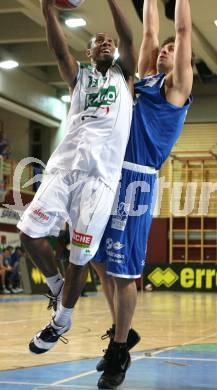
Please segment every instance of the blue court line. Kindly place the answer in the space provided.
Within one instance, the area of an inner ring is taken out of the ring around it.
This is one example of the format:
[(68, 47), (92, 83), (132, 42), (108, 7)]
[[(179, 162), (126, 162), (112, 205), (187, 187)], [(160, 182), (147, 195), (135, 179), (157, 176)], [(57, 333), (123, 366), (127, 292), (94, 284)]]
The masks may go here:
[[(163, 351), (153, 357), (142, 353), (131, 354), (134, 360), (131, 367), (127, 373), (125, 381), (121, 387), (122, 390), (217, 390), (217, 352), (205, 352), (201, 353), (195, 352), (182, 352), (174, 350), (169, 351)], [(0, 372), (0, 388), (6, 390), (40, 390), (50, 389), (52, 387), (56, 389), (75, 389), (92, 390), (97, 389), (97, 382), (100, 374), (95, 371), (95, 365), (99, 359), (88, 359), (84, 360), (74, 361), (69, 362), (52, 364), (28, 368)]]
[[(21, 302), (27, 302), (32, 301), (43, 300), (48, 299), (43, 295), (33, 295), (27, 296), (11, 294), (6, 296), (0, 297), (0, 303)], [(87, 292), (88, 296), (95, 297), (96, 297), (100, 296), (99, 292)], [(85, 297), (83, 298), (80, 299), (85, 299)]]
[(17, 302), (21, 302), (38, 301), (48, 299), (45, 296), (41, 295), (21, 296), (23, 295), (15, 296), (12, 293), (12, 296), (9, 296), (0, 298), (0, 304), (1, 302), (4, 303)]

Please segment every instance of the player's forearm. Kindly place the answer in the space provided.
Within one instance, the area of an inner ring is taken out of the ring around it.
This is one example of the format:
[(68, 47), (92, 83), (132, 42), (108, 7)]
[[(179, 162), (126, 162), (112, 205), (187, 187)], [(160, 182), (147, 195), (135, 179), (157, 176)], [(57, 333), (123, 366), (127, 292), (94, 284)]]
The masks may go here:
[(107, 0), (110, 7), (114, 22), (116, 30), (120, 40), (125, 42), (129, 44), (133, 44), (133, 35), (131, 29), (127, 20), (123, 13), (118, 5), (115, 0)]
[(143, 35), (149, 35), (153, 34), (157, 36), (159, 35), (159, 16), (157, 4), (157, 0), (144, 0), (143, 11)]
[(43, 9), (43, 13), (46, 23), (46, 29), (48, 45), (50, 49), (54, 52), (56, 56), (59, 60), (63, 60), (65, 57), (69, 55), (69, 52), (67, 44), (65, 38), (58, 20), (52, 7), (51, 7), (44, 11)]
[(187, 34), (191, 35), (192, 24), (190, 7), (189, 0), (176, 0), (175, 15), (175, 28), (176, 34)]

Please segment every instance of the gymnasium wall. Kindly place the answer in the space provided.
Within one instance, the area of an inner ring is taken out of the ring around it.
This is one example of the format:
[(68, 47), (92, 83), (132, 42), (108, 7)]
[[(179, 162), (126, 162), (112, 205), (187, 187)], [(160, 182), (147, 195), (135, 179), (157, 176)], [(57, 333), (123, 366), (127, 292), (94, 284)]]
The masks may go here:
[(203, 83), (198, 77), (194, 77), (193, 87), (192, 91), (193, 99), (193, 103), (188, 113), (186, 122), (189, 123), (217, 123), (217, 109), (216, 111), (217, 103), (217, 84), (215, 80), (209, 82)]
[[(12, 112), (4, 109), (0, 107), (0, 120), (3, 124), (4, 131), (7, 138), (11, 147), (11, 158), (18, 161), (25, 157), (30, 156), (30, 144), (31, 140), (30, 135), (30, 124), (28, 119), (22, 116)], [(62, 108), (62, 121), (59, 128), (54, 128), (50, 129), (49, 126), (47, 129), (49, 133), (49, 140), (46, 136), (47, 132), (43, 134), (43, 149), (47, 149), (43, 154), (44, 157), (42, 158), (43, 162), (47, 163), (46, 162), (52, 152), (63, 138), (65, 133), (65, 125), (67, 113), (68, 109), (66, 103)], [(46, 127), (41, 124), (38, 124), (42, 129)]]
[[(196, 150), (200, 151), (209, 150), (214, 148), (217, 153), (217, 122), (215, 123), (196, 123), (192, 124), (188, 123), (184, 126), (181, 136), (176, 144), (173, 149), (174, 152), (181, 151)], [(216, 107), (217, 109), (217, 104)], [(207, 119), (208, 121), (208, 116)]]
[[(194, 97), (194, 101), (190, 110), (187, 117), (187, 121), (192, 123), (196, 122), (199, 123), (203, 123), (217, 122), (217, 109), (216, 111), (217, 103), (217, 96), (213, 94), (213, 96), (208, 94), (207, 96), (196, 96)], [(202, 89), (203, 88), (203, 84), (202, 83), (201, 88)], [(213, 86), (217, 89), (217, 85)]]
[[(207, 151), (211, 150), (217, 154), (217, 123), (196, 123), (192, 124), (188, 123), (184, 127), (181, 136), (171, 152), (174, 153), (184, 151)], [(169, 217), (170, 213), (169, 209), (170, 203), (170, 189), (164, 188), (163, 195), (161, 203), (160, 212), (156, 216), (163, 217)], [(171, 182), (172, 180), (171, 158), (169, 157), (162, 167), (160, 171), (160, 177), (165, 177), (165, 182)]]
[(62, 116), (62, 108), (64, 104), (56, 97), (56, 90), (52, 87), (36, 78), (31, 76), (19, 69), (9, 72), (0, 70), (0, 95), (10, 102), (14, 102), (22, 107), (26, 107), (27, 108), (59, 122), (60, 123)]
[(29, 121), (25, 118), (14, 113), (0, 108), (0, 119), (3, 123), (5, 134), (8, 140), (11, 147), (11, 153), (12, 151), (11, 158), (20, 161), (24, 157), (28, 156), (29, 150)]

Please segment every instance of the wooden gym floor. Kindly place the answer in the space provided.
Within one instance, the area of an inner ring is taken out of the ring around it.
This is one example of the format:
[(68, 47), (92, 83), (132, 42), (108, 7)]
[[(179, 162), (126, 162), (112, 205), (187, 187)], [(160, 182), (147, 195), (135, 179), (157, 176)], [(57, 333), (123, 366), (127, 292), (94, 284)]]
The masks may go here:
[[(156, 292), (149, 292), (139, 293), (138, 303), (133, 326), (142, 335), (142, 340), (134, 349), (132, 355), (133, 361), (121, 390), (217, 390), (217, 296), (213, 293), (196, 293)], [(99, 375), (95, 370), (95, 365), (102, 353), (102, 349), (107, 347), (107, 340), (103, 341), (99, 338), (111, 324), (110, 317), (102, 293), (95, 293), (86, 298), (81, 298), (74, 311), (73, 326), (67, 336), (70, 343), (66, 345), (59, 341), (56, 347), (46, 354), (39, 356), (31, 355), (28, 350), (28, 343), (32, 336), (49, 322), (51, 312), (46, 310), (47, 299), (39, 296), (0, 296), (0, 325), (1, 329), (0, 348), (0, 389), (20, 390), (47, 389), (53, 388), (58, 389), (97, 389), (96, 383)]]

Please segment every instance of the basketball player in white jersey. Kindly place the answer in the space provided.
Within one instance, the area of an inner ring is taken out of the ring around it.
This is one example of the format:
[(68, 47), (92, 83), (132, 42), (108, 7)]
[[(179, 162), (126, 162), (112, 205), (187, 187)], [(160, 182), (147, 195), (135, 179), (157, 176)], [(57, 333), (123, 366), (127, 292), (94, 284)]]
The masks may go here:
[[(68, 48), (62, 31), (54, 10), (54, 0), (42, 0), (42, 9), (46, 24), (47, 36), (49, 46), (56, 56), (63, 80), (68, 84), (71, 94), (71, 106), (68, 116), (66, 134), (62, 141), (49, 159), (43, 181), (31, 204), (25, 212), (18, 226), (21, 231), (21, 239), (24, 246), (46, 278), (47, 283), (52, 292), (55, 301), (61, 300), (55, 316), (48, 325), (33, 338), (29, 345), (31, 352), (38, 354), (48, 351), (71, 326), (72, 309), (80, 295), (83, 286), (82, 279), (82, 271), (85, 265), (94, 255), (97, 250), (111, 211), (116, 189), (119, 181), (124, 156), (129, 134), (132, 112), (132, 94), (136, 60), (131, 31), (125, 18), (115, 0), (107, 0), (119, 39), (119, 50), (120, 56), (117, 64), (114, 60), (115, 48), (114, 40), (106, 33), (97, 33), (89, 43), (87, 53), (92, 65), (81, 66), (71, 54)], [(71, 244), (70, 263), (67, 270), (64, 283), (54, 263), (54, 258), (52, 250), (45, 237), (49, 235), (58, 236), (60, 229), (66, 220), (70, 226)]]

